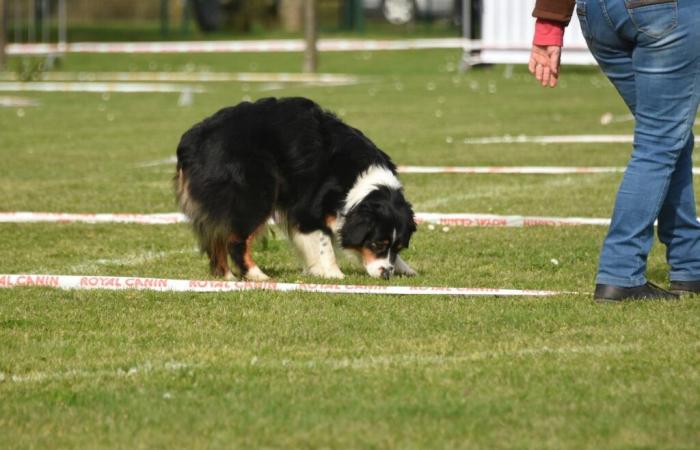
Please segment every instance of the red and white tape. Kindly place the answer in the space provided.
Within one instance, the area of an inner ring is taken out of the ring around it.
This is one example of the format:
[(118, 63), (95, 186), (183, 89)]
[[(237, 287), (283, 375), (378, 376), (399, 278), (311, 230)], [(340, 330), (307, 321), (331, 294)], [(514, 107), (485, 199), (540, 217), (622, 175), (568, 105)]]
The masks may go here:
[[(57, 53), (192, 53), (265, 52), (300, 52), (305, 50), (305, 42), (299, 38), (288, 40), (210, 41), (172, 42), (112, 43), (97, 43), (93, 42), (58, 44), (9, 44), (6, 48), (7, 54), (18, 55)], [(318, 50), (323, 52), (346, 51), (377, 51), (400, 50), (437, 49), (463, 49), (470, 41), (460, 38), (444, 38), (440, 39), (382, 40), (340, 39), (320, 39), (317, 44)]]
[(399, 173), (416, 174), (445, 174), (449, 173), (464, 174), (571, 174), (590, 174), (621, 173), (625, 171), (625, 167), (568, 167), (546, 166), (439, 166), (421, 166), (399, 165), (397, 168)]
[(113, 223), (136, 224), (160, 225), (181, 223), (187, 221), (186, 217), (180, 213), (133, 214), (118, 214), (104, 213), (92, 214), (29, 212), (0, 212), (0, 223), (34, 223), (39, 222), (62, 223)]
[[(343, 74), (319, 73), (266, 73), (244, 72), (233, 73), (221, 72), (46, 72), (38, 75), (38, 80), (48, 82), (266, 82), (303, 83), (339, 85), (354, 84), (361, 80), (358, 76)], [(19, 75), (9, 73), (0, 75), (0, 81), (21, 81)]]
[(131, 93), (179, 93), (186, 91), (197, 93), (205, 92), (204, 88), (200, 86), (187, 86), (179, 84), (167, 83), (149, 83), (127, 82), (0, 82), (0, 91), (17, 92), (86, 92), (99, 93), (108, 92)]
[(171, 279), (131, 277), (56, 275), (14, 274), (0, 274), (0, 288), (29, 287), (33, 286), (85, 290), (129, 290), (171, 292), (234, 292), (260, 290), (282, 292), (305, 292), (337, 294), (430, 295), (461, 296), (535, 296), (539, 297), (563, 294), (555, 291), (536, 290), (446, 287), (367, 285), (324, 284), (306, 283), (253, 282)]
[(472, 214), (456, 213), (452, 214), (438, 213), (415, 213), (415, 219), (418, 224), (425, 223), (449, 226), (474, 227), (504, 227), (563, 226), (600, 225), (609, 225), (609, 219), (595, 218), (570, 218), (535, 216), (522, 216), (512, 215), (508, 216), (483, 214)]
[[(502, 136), (497, 136), (474, 138), (467, 138), (463, 140), (464, 144), (478, 145), (499, 144), (523, 144), (527, 143), (546, 144), (593, 144), (616, 143), (633, 143), (634, 139), (633, 135), (567, 135), (535, 136), (519, 135), (515, 136), (507, 135)], [(700, 137), (696, 137), (695, 141), (700, 143)]]
[[(452, 214), (438, 213), (420, 213), (415, 213), (415, 219), (418, 224), (424, 223), (451, 226), (478, 227), (518, 227), (543, 226), (609, 225), (609, 219), (593, 218), (572, 218), (533, 216), (473, 214), (456, 213)], [(38, 222), (61, 223), (110, 223), (160, 225), (183, 223), (187, 222), (187, 218), (183, 214), (177, 213), (142, 214), (84, 214), (62, 213), (22, 212), (0, 212), (0, 223), (34, 223)]]

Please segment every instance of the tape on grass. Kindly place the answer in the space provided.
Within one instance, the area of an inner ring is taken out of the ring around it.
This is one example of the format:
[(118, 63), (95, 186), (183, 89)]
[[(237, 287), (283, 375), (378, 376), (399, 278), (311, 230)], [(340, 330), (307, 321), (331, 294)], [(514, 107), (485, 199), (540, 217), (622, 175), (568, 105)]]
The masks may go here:
[(205, 92), (201, 86), (188, 86), (180, 84), (168, 83), (147, 83), (125, 82), (0, 82), (0, 91), (17, 92), (90, 92), (99, 93), (108, 92), (131, 93), (180, 93), (184, 91), (199, 93)]
[[(271, 52), (302, 52), (305, 48), (305, 41), (300, 39), (282, 40), (219, 41), (166, 42), (98, 43), (85, 42), (81, 43), (55, 44), (8, 44), (5, 51), (11, 55), (20, 55), (56, 53), (188, 53)], [(377, 51), (431, 49), (462, 49), (470, 41), (459, 38), (440, 38), (438, 39), (385, 40), (348, 39), (320, 39), (317, 44), (319, 51), (325, 52), (334, 51)]]
[[(476, 227), (515, 227), (550, 226), (609, 225), (609, 219), (593, 218), (572, 218), (508, 215), (510, 216), (483, 214), (466, 214), (422, 213), (415, 213), (415, 219), (418, 224), (433, 224), (451, 226)], [(83, 214), (61, 213), (25, 212), (0, 212), (0, 223), (37, 223), (41, 222), (50, 223), (111, 223), (157, 225), (164, 225), (182, 223), (186, 223), (187, 219), (183, 214), (177, 213), (142, 214)]]
[(63, 213), (23, 212), (2, 212), (0, 215), (0, 223), (35, 223), (39, 222), (58, 223), (112, 223), (135, 224), (160, 225), (173, 224), (187, 222), (186, 218), (183, 214), (177, 213), (143, 214), (85, 214)]
[(621, 173), (625, 171), (625, 167), (567, 167), (545, 166), (470, 166), (417, 166), (401, 165), (397, 167), (399, 173), (418, 174), (445, 174), (449, 173), (462, 174), (549, 174), (553, 175), (560, 174), (594, 174)]
[[(482, 145), (493, 144), (519, 144), (526, 143), (549, 144), (574, 144), (617, 143), (633, 143), (633, 135), (564, 135), (542, 136), (534, 136), (518, 135), (516, 136), (506, 135), (504, 136), (499, 136), (476, 138), (467, 138), (463, 140), (464, 144)], [(696, 137), (696, 142), (700, 142), (700, 137)]]
[(443, 287), (372, 285), (355, 285), (333, 284), (260, 282), (247, 282), (204, 280), (162, 279), (154, 278), (97, 276), (42, 275), (24, 274), (1, 274), (0, 279), (0, 288), (29, 287), (33, 286), (83, 290), (128, 290), (170, 292), (231, 292), (254, 291), (298, 292), (337, 294), (405, 295), (481, 296), (493, 296), (497, 297), (514, 296), (531, 296), (540, 297), (561, 294), (555, 291), (480, 288)]

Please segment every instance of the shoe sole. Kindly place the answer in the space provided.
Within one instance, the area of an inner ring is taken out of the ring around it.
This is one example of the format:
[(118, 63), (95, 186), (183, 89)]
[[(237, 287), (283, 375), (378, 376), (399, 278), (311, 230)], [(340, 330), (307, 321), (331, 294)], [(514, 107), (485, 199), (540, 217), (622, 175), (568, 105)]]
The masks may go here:
[(601, 298), (594, 298), (594, 300), (596, 303), (605, 304), (619, 304), (623, 303), (624, 300), (617, 300)]
[(689, 296), (700, 295), (700, 292), (683, 290), (671, 290), (670, 292), (680, 296)]
[[(659, 297), (626, 297), (617, 299), (601, 298), (594, 298), (595, 302), (607, 304), (617, 304), (629, 302), (640, 301), (654, 301), (658, 300), (665, 301), (672, 301), (679, 300), (679, 298), (682, 295), (677, 292), (672, 292), (679, 296), (677, 297), (667, 298)], [(686, 294), (690, 293), (686, 291)]]

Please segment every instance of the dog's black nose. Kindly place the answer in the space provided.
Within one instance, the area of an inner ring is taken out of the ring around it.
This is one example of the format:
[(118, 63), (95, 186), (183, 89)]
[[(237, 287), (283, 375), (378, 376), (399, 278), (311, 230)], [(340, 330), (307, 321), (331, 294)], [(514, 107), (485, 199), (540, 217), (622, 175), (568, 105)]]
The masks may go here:
[(393, 268), (381, 268), (382, 272), (381, 277), (386, 280), (390, 279), (391, 276), (393, 272)]

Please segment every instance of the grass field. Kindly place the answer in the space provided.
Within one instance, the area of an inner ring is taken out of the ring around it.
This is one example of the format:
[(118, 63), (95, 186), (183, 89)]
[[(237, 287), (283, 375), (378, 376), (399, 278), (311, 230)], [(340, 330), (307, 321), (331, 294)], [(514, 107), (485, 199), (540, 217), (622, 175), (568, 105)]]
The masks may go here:
[[(429, 229), (421, 225), (405, 258), (421, 273), (418, 278), (390, 280), (390, 284), (537, 289), (581, 292), (549, 298), (478, 298), (359, 296), (256, 292), (217, 294), (63, 291), (40, 288), (0, 289), (0, 448), (635, 448), (700, 448), (700, 303), (696, 297), (672, 303), (647, 302), (607, 307), (590, 300), (598, 254), (605, 227)], [(0, 93), (39, 100), (38, 107), (0, 108), (0, 211), (22, 211), (151, 213), (174, 211), (171, 165), (139, 166), (172, 156), (183, 131), (219, 108), (250, 97), (301, 95), (311, 97), (362, 130), (402, 165), (625, 165), (630, 146), (617, 144), (553, 144), (465, 145), (464, 138), (508, 135), (630, 134), (631, 121), (601, 125), (602, 114), (625, 115), (625, 107), (607, 81), (594, 69), (566, 68), (560, 89), (541, 91), (522, 68), (495, 67), (458, 74), (459, 51), (322, 54), (321, 72), (357, 74), (362, 82), (346, 87), (210, 82), (189, 107), (178, 107), (178, 94)], [(0, 224), (0, 273), (94, 274), (172, 278), (209, 278), (206, 261), (194, 250), (194, 237), (185, 225)], [(405, 175), (401, 178), (417, 211), (596, 217), (608, 217), (621, 175)], [(301, 55), (71, 55), (59, 69), (66, 72), (207, 70), (227, 72), (297, 72)], [(321, 281), (300, 274), (297, 258), (282, 240), (271, 240), (256, 253), (260, 266), (279, 281)], [(658, 243), (649, 259), (649, 279), (667, 283), (664, 250)], [(365, 277), (360, 270), (343, 261), (348, 283), (387, 283)]]

